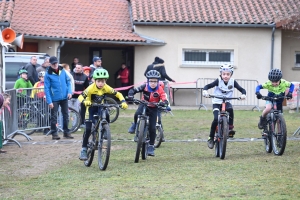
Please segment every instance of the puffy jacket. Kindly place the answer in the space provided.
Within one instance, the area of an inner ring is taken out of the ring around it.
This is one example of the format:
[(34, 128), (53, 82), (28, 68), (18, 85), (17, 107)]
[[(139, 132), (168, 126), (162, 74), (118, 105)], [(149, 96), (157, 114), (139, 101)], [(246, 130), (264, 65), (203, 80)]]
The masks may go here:
[(50, 104), (53, 102), (58, 101), (64, 100), (68, 98), (68, 94), (72, 94), (71, 88), (70, 79), (65, 70), (63, 69), (59, 69), (58, 74), (55, 73), (51, 67), (49, 67), (47, 73), (45, 74), (44, 83), (46, 98), (47, 103)]

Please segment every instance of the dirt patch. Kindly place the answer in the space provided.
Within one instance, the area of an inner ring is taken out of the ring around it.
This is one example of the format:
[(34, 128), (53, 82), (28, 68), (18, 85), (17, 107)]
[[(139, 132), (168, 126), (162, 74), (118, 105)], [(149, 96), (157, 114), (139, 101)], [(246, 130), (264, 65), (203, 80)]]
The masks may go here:
[[(38, 135), (38, 133), (34, 133), (30, 137), (34, 140), (28, 141), (22, 136), (16, 136), (15, 139), (21, 143), (22, 147), (21, 149), (15, 144), (12, 143), (4, 146), (3, 149), (8, 152), (5, 154), (0, 154), (0, 174), (3, 174), (22, 177), (30, 175), (31, 176), (37, 175), (45, 172), (50, 169), (57, 168), (71, 161), (76, 160), (80, 162), (78, 158), (81, 147), (82, 134), (73, 134), (74, 139), (61, 139), (57, 141), (53, 140), (51, 136)], [(119, 149), (123, 148), (118, 144), (112, 146), (112, 150)]]

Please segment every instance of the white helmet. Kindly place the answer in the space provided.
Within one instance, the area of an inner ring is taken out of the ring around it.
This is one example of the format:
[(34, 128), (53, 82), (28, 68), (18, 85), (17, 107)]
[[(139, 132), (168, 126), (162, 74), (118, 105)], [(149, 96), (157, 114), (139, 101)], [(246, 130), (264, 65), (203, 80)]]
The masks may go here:
[(233, 65), (228, 64), (224, 64), (220, 66), (220, 73), (222, 73), (222, 71), (227, 71), (231, 72), (231, 76), (233, 74), (234, 70)]
[(42, 71), (38, 73), (38, 77), (44, 77), (45, 75), (45, 71)]

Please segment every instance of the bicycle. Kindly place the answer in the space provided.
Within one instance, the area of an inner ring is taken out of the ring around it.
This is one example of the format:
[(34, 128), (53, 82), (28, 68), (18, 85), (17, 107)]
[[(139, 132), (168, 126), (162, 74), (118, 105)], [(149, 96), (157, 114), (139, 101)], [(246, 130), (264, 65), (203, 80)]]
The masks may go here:
[[(156, 132), (155, 145), (154, 143), (155, 148), (159, 148), (163, 140), (164, 136), (164, 131), (162, 122), (161, 118), (160, 120), (158, 115), (156, 125)], [(161, 107), (163, 108), (160, 108), (159, 112), (165, 112), (166, 114), (169, 113), (172, 115), (173, 115), (172, 112), (167, 110), (168, 109)], [(160, 122), (160, 123), (157, 122), (161, 121)]]
[(105, 104), (101, 103), (101, 104), (94, 103), (90, 105), (98, 107), (98, 112), (100, 109), (101, 115), (100, 117), (97, 113), (97, 115), (94, 115), (95, 120), (97, 121), (92, 129), (90, 138), (89, 139), (87, 146), (87, 154), (88, 160), (84, 161), (84, 165), (88, 167), (92, 164), (94, 156), (95, 150), (98, 150), (98, 165), (100, 170), (104, 170), (107, 168), (109, 160), (111, 147), (111, 136), (109, 124), (106, 119), (106, 115), (109, 111), (108, 107), (109, 108), (114, 107), (119, 107), (118, 103), (113, 105), (111, 104)]
[(276, 100), (287, 98), (286, 96), (277, 95), (273, 97), (263, 96), (262, 95), (262, 100), (266, 100), (271, 101), (272, 105), (271, 111), (267, 114), (267, 123), (266, 125), (268, 130), (267, 131), (267, 135), (263, 135), (265, 150), (267, 153), (271, 153), (273, 151), (274, 155), (275, 155), (279, 156), (283, 154), (286, 146), (287, 134), (287, 132), (285, 120), (282, 113), (278, 110), (277, 109)]
[(226, 110), (226, 100), (239, 100), (242, 98), (240, 97), (231, 97), (221, 96), (209, 95), (209, 98), (213, 98), (222, 99), (222, 104), (221, 111), (219, 111), (218, 118), (218, 126), (217, 128), (218, 130), (215, 135), (215, 155), (216, 157), (220, 157), (220, 159), (224, 159), (225, 157), (226, 151), (227, 141), (229, 130), (229, 114)]

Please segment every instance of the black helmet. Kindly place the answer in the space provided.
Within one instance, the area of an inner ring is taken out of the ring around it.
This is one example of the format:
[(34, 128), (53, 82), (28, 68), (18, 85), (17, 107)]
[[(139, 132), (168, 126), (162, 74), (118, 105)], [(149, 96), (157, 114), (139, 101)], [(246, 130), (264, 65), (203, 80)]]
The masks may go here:
[(146, 75), (147, 79), (160, 79), (161, 76), (159, 72), (155, 70), (151, 70), (147, 72)]
[(272, 69), (269, 73), (268, 78), (271, 82), (275, 82), (279, 81), (282, 77), (282, 71), (278, 69)]

